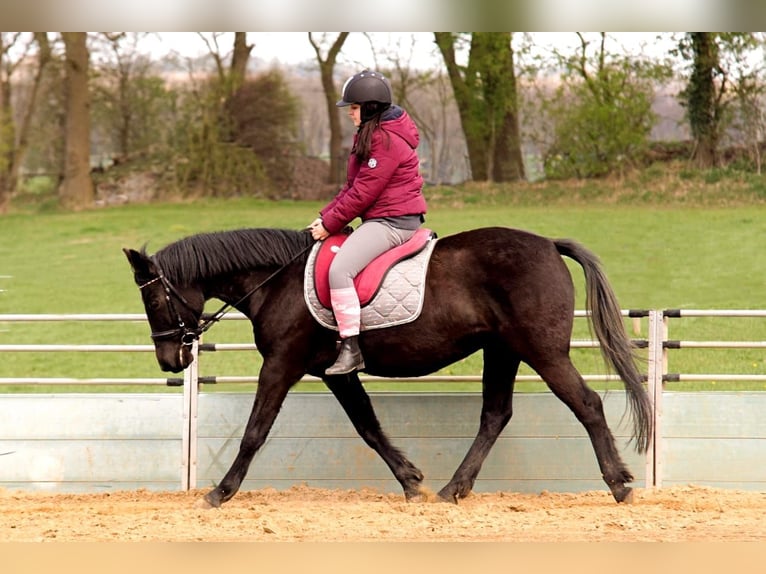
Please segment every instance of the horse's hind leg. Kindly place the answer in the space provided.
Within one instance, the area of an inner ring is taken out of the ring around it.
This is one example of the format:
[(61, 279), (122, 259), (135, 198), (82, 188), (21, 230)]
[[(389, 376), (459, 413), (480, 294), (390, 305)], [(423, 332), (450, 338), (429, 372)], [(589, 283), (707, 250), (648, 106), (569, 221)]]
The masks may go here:
[(466, 455), (449, 482), (437, 493), (441, 499), (452, 502), (465, 497), (470, 493), (483, 463), (500, 434), (512, 417), (512, 399), (515, 379), (519, 365), (519, 359), (513, 359), (512, 351), (505, 349), (484, 349), (484, 366), (482, 382), (482, 407), (479, 431)]
[(594, 449), (603, 478), (617, 502), (632, 502), (632, 489), (624, 484), (633, 481), (633, 477), (622, 461), (615, 444), (614, 438), (607, 424), (600, 396), (587, 385), (568, 357), (567, 355), (557, 362), (550, 362), (543, 365), (532, 365), (546, 382), (554, 394), (566, 404), (586, 429)]
[(395, 477), (402, 486), (406, 500), (413, 500), (425, 494), (421, 491), (421, 484), (424, 478), (422, 472), (410, 462), (402, 452), (392, 445), (383, 431), (377, 418), (368, 395), (364, 389), (356, 373), (325, 378), (325, 382), (339, 402), (358, 433), (368, 446), (375, 450), (388, 466)]

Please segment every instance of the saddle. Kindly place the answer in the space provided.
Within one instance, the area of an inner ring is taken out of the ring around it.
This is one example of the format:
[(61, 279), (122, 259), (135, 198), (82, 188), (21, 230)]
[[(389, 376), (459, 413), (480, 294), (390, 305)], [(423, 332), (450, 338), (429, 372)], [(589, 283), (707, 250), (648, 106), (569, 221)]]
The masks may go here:
[[(362, 330), (407, 322), (416, 319), (421, 310), (427, 265), (435, 243), (436, 235), (431, 229), (420, 228), (408, 241), (382, 254), (367, 265), (354, 280), (362, 309)], [(329, 279), (328, 275), (330, 264), (351, 231), (345, 231), (331, 236), (315, 245), (310, 254), (306, 265), (304, 281), (304, 295), (310, 311), (321, 324), (329, 328), (337, 329), (331, 309)]]

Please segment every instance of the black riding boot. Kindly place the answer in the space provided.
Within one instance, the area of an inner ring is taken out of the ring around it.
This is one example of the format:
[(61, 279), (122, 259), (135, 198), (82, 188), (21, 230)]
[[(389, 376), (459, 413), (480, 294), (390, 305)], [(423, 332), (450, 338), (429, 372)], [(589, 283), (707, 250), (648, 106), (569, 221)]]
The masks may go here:
[(341, 340), (340, 354), (333, 365), (326, 369), (325, 374), (330, 375), (337, 375), (350, 373), (354, 371), (363, 369), (365, 366), (361, 351), (358, 344), (358, 336), (352, 336)]

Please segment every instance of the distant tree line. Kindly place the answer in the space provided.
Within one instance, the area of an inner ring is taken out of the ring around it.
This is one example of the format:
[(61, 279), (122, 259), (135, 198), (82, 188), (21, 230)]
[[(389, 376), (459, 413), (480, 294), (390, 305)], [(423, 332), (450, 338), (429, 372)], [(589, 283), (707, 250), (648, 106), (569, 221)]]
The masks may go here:
[(64, 209), (84, 209), (94, 204), (104, 173), (147, 178), (153, 195), (292, 197), (299, 182), (306, 156), (323, 158), (320, 184), (332, 190), (342, 179), (353, 129), (335, 106), (342, 81), (362, 65), (378, 68), (392, 79), (396, 102), (407, 108), (420, 127), (423, 170), (428, 182), (454, 182), (463, 180), (509, 182), (538, 178), (593, 178), (627, 171), (645, 165), (658, 117), (654, 105), (658, 91), (671, 89), (684, 114), (680, 119), (690, 135), (687, 159), (695, 169), (711, 169), (723, 164), (722, 148), (735, 145), (747, 152), (739, 159), (741, 168), (760, 172), (764, 121), (762, 110), (764, 85), (763, 34), (702, 32), (667, 34), (674, 46), (664, 55), (621, 51), (608, 33), (573, 33), (574, 49), (537, 46), (532, 35), (493, 32), (433, 33), (434, 49), (444, 64), (437, 69), (414, 69), (408, 62), (406, 50), (389, 53), (373, 48), (376, 62), (360, 64), (343, 52), (349, 33), (306, 33), (316, 55), (314, 66), (253, 68), (252, 56), (258, 45), (249, 44), (247, 33), (198, 33), (208, 52), (202, 59), (169, 57), (154, 61), (139, 49), (147, 33), (58, 33), (0, 32), (0, 37), (0, 213), (5, 212), (16, 193), (49, 192)]

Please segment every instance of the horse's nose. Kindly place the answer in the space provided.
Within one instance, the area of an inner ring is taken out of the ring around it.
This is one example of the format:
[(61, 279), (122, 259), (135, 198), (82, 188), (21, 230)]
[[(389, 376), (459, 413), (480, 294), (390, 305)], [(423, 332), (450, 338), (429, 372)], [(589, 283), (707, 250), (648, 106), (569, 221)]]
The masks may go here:
[(158, 357), (158, 363), (162, 371), (167, 372), (179, 373), (179, 372), (183, 371), (185, 367), (181, 365), (176, 361), (169, 362)]
[(192, 363), (193, 357), (188, 346), (177, 346), (165, 346), (156, 348), (156, 357), (159, 365), (162, 371), (168, 372), (178, 373), (182, 371)]
[(179, 366), (175, 365), (162, 364), (161, 367), (164, 372), (171, 372), (175, 374), (183, 372), (184, 368)]

